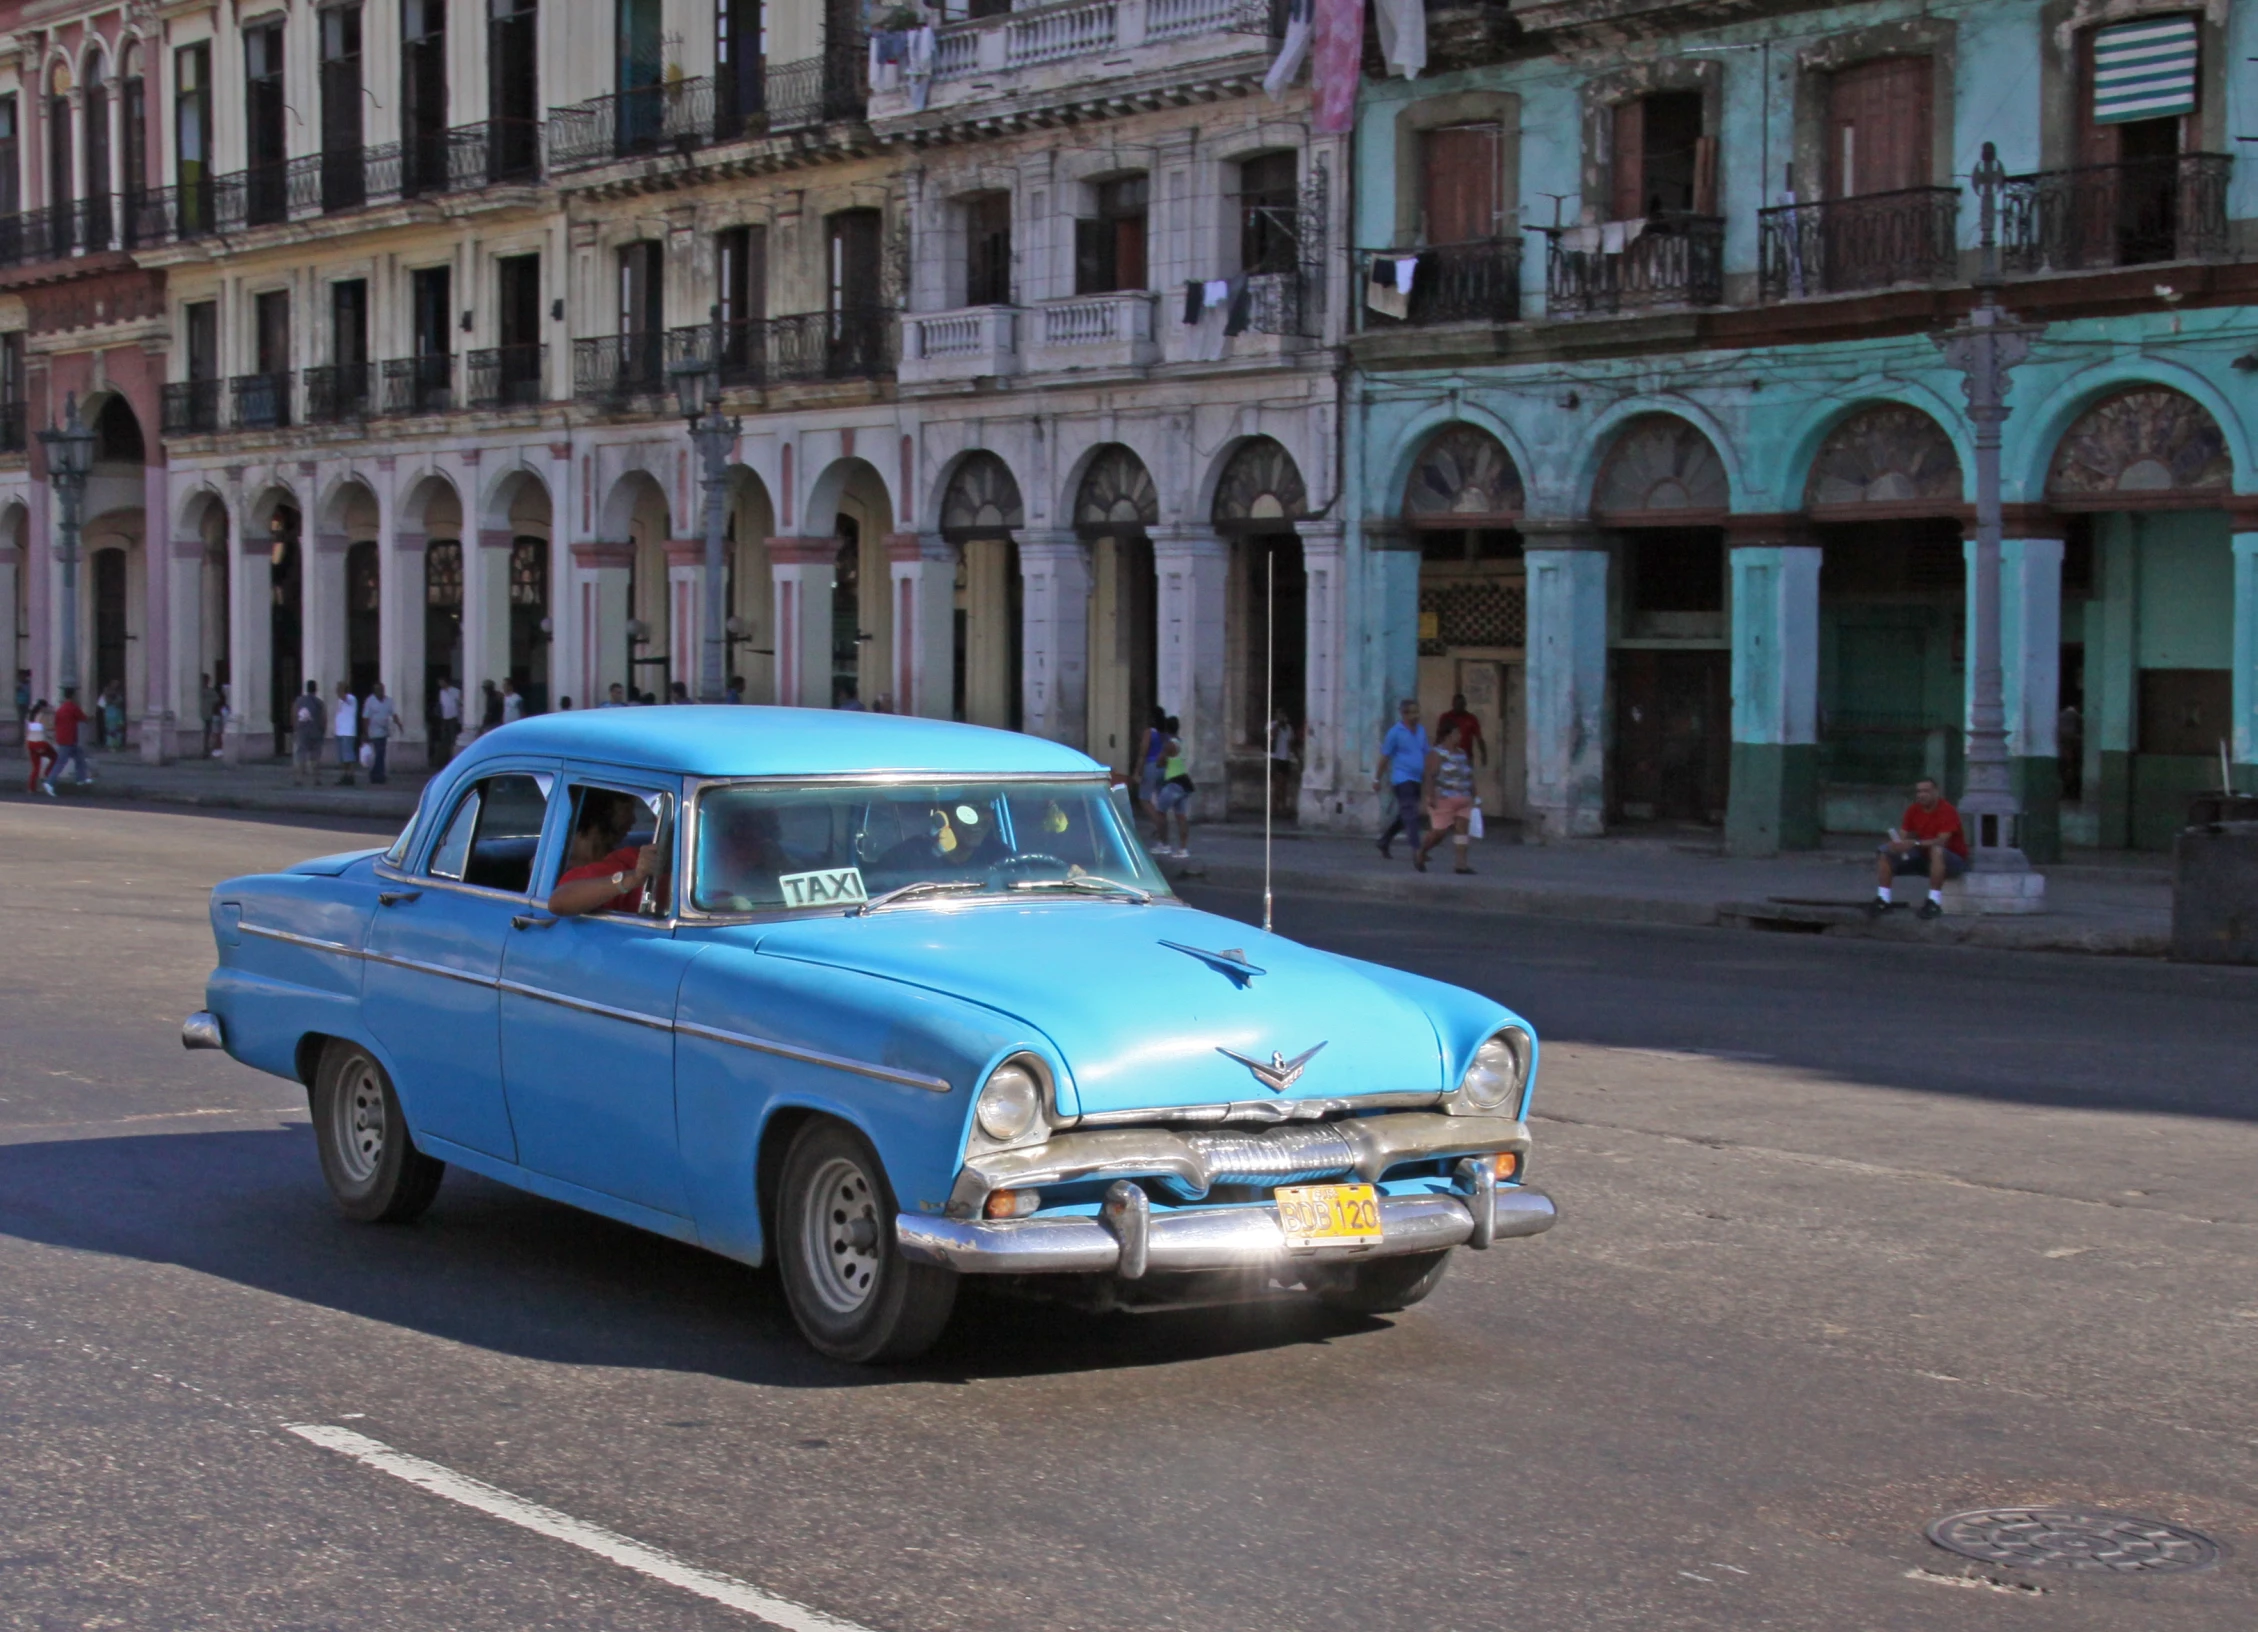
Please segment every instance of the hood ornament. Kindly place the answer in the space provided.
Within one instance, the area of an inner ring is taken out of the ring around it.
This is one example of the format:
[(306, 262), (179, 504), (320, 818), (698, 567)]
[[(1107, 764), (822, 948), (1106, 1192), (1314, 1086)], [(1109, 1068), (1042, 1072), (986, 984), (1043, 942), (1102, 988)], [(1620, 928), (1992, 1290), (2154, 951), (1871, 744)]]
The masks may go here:
[(1290, 1061), (1275, 1050), (1267, 1064), (1225, 1048), (1218, 1048), (1218, 1052), (1248, 1068), (1259, 1082), (1276, 1092), (1284, 1092), (1292, 1087), (1305, 1072), (1309, 1062), (1328, 1044), (1322, 1041)]
[(1230, 979), (1237, 988), (1245, 989), (1254, 977), (1266, 974), (1265, 969), (1250, 964), (1243, 949), (1235, 948), (1213, 951), (1164, 939), (1159, 941), (1159, 945), (1195, 958)]

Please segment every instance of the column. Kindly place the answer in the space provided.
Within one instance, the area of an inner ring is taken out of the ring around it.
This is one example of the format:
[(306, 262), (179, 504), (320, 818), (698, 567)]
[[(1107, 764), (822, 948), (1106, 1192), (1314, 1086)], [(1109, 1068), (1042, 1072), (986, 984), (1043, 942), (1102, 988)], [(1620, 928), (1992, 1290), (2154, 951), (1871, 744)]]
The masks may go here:
[(628, 597), (635, 548), (631, 544), (595, 542), (571, 545), (567, 600), (557, 626), (568, 633), (558, 643), (570, 650), (560, 661), (560, 672), (572, 675), (576, 693), (589, 708), (607, 703), (612, 685), (628, 686), (630, 679), (627, 644)]
[(1344, 654), (1342, 648), (1343, 576), (1346, 568), (1345, 525), (1338, 522), (1305, 522), (1298, 525), (1306, 577), (1305, 668), (1305, 703), (1300, 742), (1301, 766), (1297, 819), (1302, 825), (1323, 826), (1335, 821), (1334, 806), (1345, 805), (1342, 766), (1361, 762), (1352, 744), (1343, 741), (1338, 707)]
[(463, 695), (463, 741), (471, 740), (479, 730), (484, 708), (483, 682), (491, 680), (497, 685), (507, 675), (510, 647), (509, 572), (513, 534), (507, 529), (464, 529)]
[(176, 726), (194, 733), (197, 710), (196, 672), (191, 666), (185, 691), (179, 684), (176, 598), (197, 599), (197, 570), (176, 560), (170, 545), (168, 470), (162, 463), (145, 465), (143, 483), (144, 644), (144, 693), (140, 737), (141, 758), (150, 763), (169, 763), (177, 749)]
[[(2023, 810), (2021, 847), (2031, 861), (2058, 861), (2061, 851), (2061, 781), (2058, 754), (2061, 642), (2061, 575), (2064, 547), (2057, 526), (2010, 508), (2001, 549), (2001, 598), (2000, 625), (2003, 696), (2013, 790)], [(1974, 540), (1964, 543), (1969, 579), (1968, 616), (1973, 619)], [(1973, 717), (1973, 668), (1964, 683), (1964, 720)]]
[(1029, 733), (1082, 749), (1087, 743), (1088, 648), (1091, 578), (1088, 549), (1071, 530), (1034, 531), (1019, 534), (1019, 561), (1022, 585), (1023, 729)]
[(553, 707), (564, 694), (575, 698), (577, 707), (591, 707), (604, 700), (604, 693), (590, 693), (576, 663), (573, 635), (577, 594), (572, 551), (578, 510), (574, 507), (572, 447), (568, 441), (547, 445), (550, 463), (547, 484), (550, 506), (548, 583), (550, 587), (551, 637), (547, 645), (547, 693)]
[(381, 613), (379, 667), (395, 710), (387, 756), (389, 769), (412, 768), (429, 764), (427, 673), (427, 536), (423, 532), (399, 528), (397, 503), (389, 490), (378, 493)]
[(1550, 527), (1525, 524), (1527, 583), (1527, 812), (1530, 832), (1547, 840), (1598, 835), (1604, 830), (1608, 624), (1608, 555), (1600, 534), (1579, 524)]
[(1732, 739), (1726, 838), (1728, 854), (1766, 857), (1782, 850), (1817, 848), (1821, 830), (1818, 767), (1817, 720), (1820, 549), (1807, 543), (1795, 517), (1730, 517)]
[[(1365, 553), (1363, 591), (1354, 610), (1345, 614), (1344, 644), (1359, 655), (1355, 691), (1342, 707), (1343, 781), (1369, 799), (1370, 777), (1381, 773), (1377, 749), (1388, 728), (1396, 723), (1399, 704), (1418, 695), (1418, 642), (1421, 553), (1416, 536), (1383, 520), (1366, 520), (1360, 530)], [(1360, 808), (1344, 799), (1345, 811), (1370, 816), (1377, 807)]]
[(0, 656), (4, 656), (4, 692), (0, 692), (0, 740), (14, 746), (22, 742), (22, 725), (14, 700), (17, 669), (28, 666), (27, 655), (20, 650), (16, 639), (21, 591), (21, 552), (12, 540), (0, 539)]
[[(153, 632), (161, 622), (166, 634), (166, 687), (174, 702), (169, 722), (175, 733), (173, 743), (184, 757), (205, 758), (207, 753), (200, 740), (202, 678), (212, 670), (214, 656), (205, 645), (205, 559), (208, 547), (200, 534), (185, 538), (171, 538), (161, 545), (153, 532), (148, 546), (153, 556), (160, 548), (167, 554), (167, 591), (160, 615), (149, 619)], [(145, 721), (142, 746), (146, 755), (153, 728)], [(163, 524), (163, 512), (152, 510), (148, 514), (159, 527)]]
[(693, 700), (698, 697), (705, 641), (704, 604), (706, 577), (704, 544), (701, 539), (674, 539), (667, 541), (669, 632), (668, 636), (669, 680), (682, 683)]
[(1218, 820), (1226, 811), (1224, 689), (1226, 665), (1225, 605), (1229, 552), (1224, 540), (1194, 528), (1166, 527), (1153, 529), (1158, 635), (1156, 698), (1161, 709), (1178, 717), (1189, 770), (1197, 789), (1191, 806), (1194, 816)]
[(954, 660), (954, 587), (958, 551), (938, 533), (901, 532), (886, 536), (896, 637), (892, 689), (896, 712), (944, 720), (953, 716)]
[(830, 707), (831, 694), (832, 595), (839, 539), (773, 537), (768, 545), (775, 596), (776, 699), (781, 706)]
[(2233, 597), (2231, 753), (2235, 786), (2240, 791), (2258, 794), (2258, 510), (2235, 512), (2231, 544), (2234, 566)]
[(2088, 603), (2084, 682), (2086, 753), (2085, 803), (2097, 809), (2097, 844), (2102, 849), (2127, 849), (2132, 843), (2132, 774), (2137, 725), (2137, 620), (2140, 583), (2136, 512), (2107, 512), (2093, 517), (2097, 599)]
[(229, 576), (230, 682), (230, 713), (223, 747), (226, 760), (233, 765), (267, 757), (289, 745), (275, 742), (273, 724), (272, 668), (273, 580), (269, 541), (263, 529), (250, 526), (250, 508), (239, 489), (230, 497), (230, 547), (236, 552)]
[(309, 533), (302, 557), (302, 646), (303, 678), (319, 681), (323, 695), (333, 706), (340, 687), (348, 678), (346, 635), (346, 558), (351, 540), (342, 532)]

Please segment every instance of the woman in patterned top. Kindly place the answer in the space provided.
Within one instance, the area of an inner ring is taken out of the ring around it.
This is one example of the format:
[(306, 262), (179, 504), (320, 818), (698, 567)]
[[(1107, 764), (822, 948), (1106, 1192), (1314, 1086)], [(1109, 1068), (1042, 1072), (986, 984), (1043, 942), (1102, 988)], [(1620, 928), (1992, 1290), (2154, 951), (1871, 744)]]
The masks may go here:
[(1463, 722), (1458, 720), (1445, 732), (1428, 754), (1424, 785), (1424, 803), (1428, 813), (1428, 832), (1414, 855), (1414, 866), (1424, 872), (1428, 855), (1448, 833), (1456, 850), (1456, 873), (1466, 874), (1474, 871), (1468, 863), (1469, 819), (1475, 805), (1473, 764), (1468, 750), (1468, 733)]

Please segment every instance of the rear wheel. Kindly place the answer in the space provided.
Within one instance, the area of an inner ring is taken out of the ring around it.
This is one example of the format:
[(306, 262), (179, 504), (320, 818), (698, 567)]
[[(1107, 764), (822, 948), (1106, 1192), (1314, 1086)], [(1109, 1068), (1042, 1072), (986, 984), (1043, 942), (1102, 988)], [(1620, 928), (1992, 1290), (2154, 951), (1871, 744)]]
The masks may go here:
[(909, 1261), (900, 1254), (895, 1231), (896, 1206), (875, 1151), (857, 1132), (833, 1121), (814, 1121), (798, 1132), (786, 1159), (778, 1197), (779, 1261), (786, 1297), (797, 1324), (811, 1345), (831, 1358), (858, 1363), (900, 1362), (921, 1354), (937, 1339), (951, 1314), (958, 1278), (952, 1270)]
[(362, 1222), (409, 1222), (422, 1214), (434, 1199), (446, 1166), (416, 1149), (388, 1075), (368, 1051), (339, 1039), (327, 1045), (316, 1073), (312, 1098), (313, 1120), (322, 1169), (337, 1206), (347, 1217)]
[(1450, 1260), (1450, 1249), (1327, 1266), (1326, 1273), (1311, 1284), (1316, 1296), (1332, 1307), (1364, 1316), (1397, 1312), (1425, 1299), (1443, 1279)]

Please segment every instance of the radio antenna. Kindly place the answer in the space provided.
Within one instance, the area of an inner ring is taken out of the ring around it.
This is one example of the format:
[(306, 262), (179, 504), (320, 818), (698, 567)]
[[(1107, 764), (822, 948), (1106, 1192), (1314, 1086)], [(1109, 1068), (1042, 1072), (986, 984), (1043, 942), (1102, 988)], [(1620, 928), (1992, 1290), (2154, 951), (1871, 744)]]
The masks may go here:
[(1264, 851), (1263, 930), (1270, 934), (1273, 924), (1272, 849), (1273, 804), (1276, 778), (1275, 639), (1275, 579), (1276, 549), (1274, 544), (1266, 552), (1266, 631), (1265, 644), (1266, 666), (1266, 702), (1263, 753), (1264, 817)]

